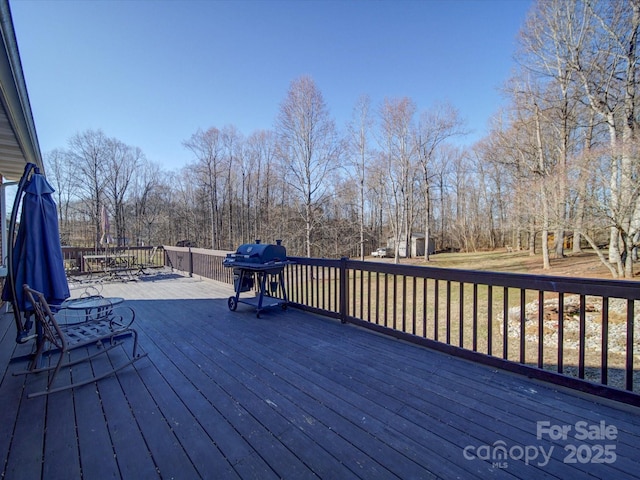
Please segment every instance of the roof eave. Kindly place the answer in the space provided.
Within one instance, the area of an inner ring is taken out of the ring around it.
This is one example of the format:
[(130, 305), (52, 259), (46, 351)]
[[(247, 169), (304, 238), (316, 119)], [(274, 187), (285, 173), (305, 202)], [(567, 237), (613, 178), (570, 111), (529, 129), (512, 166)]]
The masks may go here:
[[(0, 0), (0, 102), (3, 108), (6, 119), (13, 132), (14, 138), (22, 158), (8, 152), (0, 157), (0, 175), (9, 180), (19, 180), (26, 163), (34, 163), (44, 171), (43, 163), (23, 72), (9, 4), (8, 0)], [(0, 154), (4, 153), (0, 148)]]

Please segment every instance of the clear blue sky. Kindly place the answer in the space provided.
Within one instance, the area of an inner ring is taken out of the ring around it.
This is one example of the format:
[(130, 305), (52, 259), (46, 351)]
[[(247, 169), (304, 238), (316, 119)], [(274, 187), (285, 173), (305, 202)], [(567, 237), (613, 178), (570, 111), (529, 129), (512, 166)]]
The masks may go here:
[(532, 0), (371, 0), (367, 1), (329, 0), (181, 1), (161, 0), (115, 1), (11, 0), (11, 8), (34, 118), (42, 152), (65, 147), (70, 136), (88, 129), (102, 129), (107, 135), (142, 149), (148, 158), (168, 169), (178, 169), (193, 158), (181, 144), (200, 128), (234, 125), (246, 136), (258, 129), (271, 129), (291, 81), (302, 75), (310, 75), (319, 87), (337, 125), (342, 128), (350, 118), (358, 96), (368, 94), (376, 107), (387, 97), (411, 97), (421, 111), (446, 100), (458, 108), (474, 133), (466, 143), (484, 136), (488, 120), (504, 102), (498, 90), (512, 70), (517, 36)]

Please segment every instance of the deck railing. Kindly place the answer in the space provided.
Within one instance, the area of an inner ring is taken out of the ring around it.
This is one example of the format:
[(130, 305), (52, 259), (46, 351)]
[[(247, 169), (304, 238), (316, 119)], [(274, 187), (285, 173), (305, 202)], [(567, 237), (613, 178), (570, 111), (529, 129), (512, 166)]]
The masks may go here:
[(142, 246), (130, 247), (118, 247), (110, 246), (107, 248), (103, 247), (96, 251), (96, 248), (70, 247), (62, 247), (65, 269), (69, 275), (81, 275), (91, 273), (91, 270), (83, 258), (88, 255), (125, 253), (130, 257), (129, 260), (132, 269), (144, 267), (160, 267), (166, 264), (163, 247)]
[[(373, 262), (292, 257), (294, 264), (287, 267), (284, 274), (288, 298), (293, 306), (363, 326), (402, 339), (472, 360), (590, 393), (640, 406), (640, 381), (636, 372), (640, 356), (638, 345), (640, 333), (634, 326), (640, 315), (640, 284), (635, 281), (604, 280), (463, 270)], [(221, 265), (226, 252), (191, 248), (193, 273), (232, 284), (232, 273)]]
[(224, 267), (222, 263), (227, 253), (232, 253), (227, 251), (205, 249), (199, 248), (164, 246), (164, 250), (166, 254), (166, 265), (179, 271), (182, 271), (190, 276), (195, 275), (227, 283), (233, 283), (233, 274), (231, 270)]

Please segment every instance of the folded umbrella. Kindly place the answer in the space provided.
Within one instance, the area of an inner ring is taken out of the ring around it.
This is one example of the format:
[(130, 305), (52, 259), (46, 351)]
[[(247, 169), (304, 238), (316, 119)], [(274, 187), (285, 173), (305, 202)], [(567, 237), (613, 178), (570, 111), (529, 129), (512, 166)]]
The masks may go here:
[[(13, 303), (14, 313), (17, 322), (19, 339), (25, 327), (19, 319), (19, 312), (29, 313), (33, 311), (33, 307), (25, 296), (22, 285), (27, 284), (32, 288), (43, 293), (50, 305), (60, 304), (70, 296), (60, 241), (57, 209), (52, 194), (54, 190), (34, 164), (28, 164), (23, 177), (28, 178), (29, 172), (34, 171), (24, 185), (24, 194), (22, 198), (22, 210), (19, 228), (12, 250), (9, 268), (9, 277), (3, 288), (2, 299)], [(21, 199), (16, 198), (14, 210)]]

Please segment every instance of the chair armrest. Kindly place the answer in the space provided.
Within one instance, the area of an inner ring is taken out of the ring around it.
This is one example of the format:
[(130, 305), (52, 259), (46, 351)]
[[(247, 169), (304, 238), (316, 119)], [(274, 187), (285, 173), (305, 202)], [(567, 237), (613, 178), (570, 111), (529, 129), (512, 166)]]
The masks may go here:
[(118, 305), (112, 309), (109, 318), (111, 327), (114, 331), (127, 330), (129, 329), (135, 320), (135, 311), (131, 307)]

